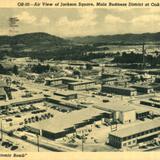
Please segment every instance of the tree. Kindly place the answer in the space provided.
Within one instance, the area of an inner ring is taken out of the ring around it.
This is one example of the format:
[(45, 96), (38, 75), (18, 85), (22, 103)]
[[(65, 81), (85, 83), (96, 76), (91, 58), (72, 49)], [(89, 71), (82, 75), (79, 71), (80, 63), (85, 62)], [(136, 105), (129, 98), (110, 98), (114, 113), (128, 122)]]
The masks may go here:
[(13, 72), (16, 76), (18, 73), (18, 68), (15, 64), (13, 67)]
[(75, 69), (73, 72), (74, 77), (75, 76), (78, 76), (80, 79), (81, 73), (78, 69)]
[(48, 72), (50, 68), (50, 66), (48, 65), (41, 65), (40, 63), (37, 65), (33, 65), (31, 69), (31, 71), (37, 73), (41, 73)]
[(1, 74), (5, 73), (5, 70), (2, 64), (0, 64), (0, 73), (3, 73)]
[(92, 70), (93, 68), (93, 66), (91, 64), (87, 63), (86, 66), (87, 71), (88, 70)]

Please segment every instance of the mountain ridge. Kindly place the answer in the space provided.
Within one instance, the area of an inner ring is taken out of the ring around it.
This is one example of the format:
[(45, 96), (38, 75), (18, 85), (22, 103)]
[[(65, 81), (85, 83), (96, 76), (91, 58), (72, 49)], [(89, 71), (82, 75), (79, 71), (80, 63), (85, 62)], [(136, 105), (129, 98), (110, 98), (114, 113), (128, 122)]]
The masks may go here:
[(148, 42), (160, 42), (160, 32), (155, 32), (157, 33), (141, 33), (137, 34), (131, 33), (122, 34), (108, 35), (89, 36), (76, 37), (68, 38), (71, 40), (77, 43), (86, 44), (96, 43), (100, 43), (113, 44), (111, 43), (120, 44), (126, 44), (128, 43), (133, 44), (137, 44), (145, 42), (147, 43)]
[(12, 36), (4, 36), (6, 35), (0, 36), (0, 45), (7, 44), (20, 44), (18, 43), (27, 44), (36, 44), (40, 43), (45, 42), (57, 45), (60, 44), (68, 44), (69, 41), (57, 36), (51, 35), (47, 33), (43, 32), (35, 32), (31, 33), (28, 33), (20, 34)]
[(10, 36), (6, 35), (0, 36), (0, 45), (9, 44), (24, 44), (28, 45), (43, 44), (51, 44), (56, 46), (60, 45), (77, 44), (92, 44), (96, 43), (115, 44), (128, 44), (126, 43), (135, 44), (151, 42), (160, 42), (160, 32), (150, 33), (144, 33), (136, 34), (132, 33), (120, 34), (110, 35), (84, 36), (79, 36), (66, 38), (60, 37), (43, 32), (33, 32), (31, 33), (27, 33)]

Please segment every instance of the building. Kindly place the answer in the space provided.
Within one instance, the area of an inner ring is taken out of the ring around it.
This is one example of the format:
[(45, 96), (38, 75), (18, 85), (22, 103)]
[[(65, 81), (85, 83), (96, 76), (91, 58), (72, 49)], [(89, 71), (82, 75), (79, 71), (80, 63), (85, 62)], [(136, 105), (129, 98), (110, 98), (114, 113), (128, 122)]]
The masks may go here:
[(119, 73), (102, 73), (101, 77), (102, 79), (106, 79), (115, 77), (119, 77)]
[(124, 124), (127, 123), (131, 123), (135, 121), (136, 120), (136, 116), (135, 109), (134, 107), (130, 105), (119, 104), (115, 104), (111, 103), (113, 104), (106, 103), (108, 104), (101, 103), (99, 103), (94, 106), (94, 107), (101, 110), (111, 112), (113, 116), (113, 121), (119, 121), (119, 122)]
[(1, 101), (3, 99), (4, 100), (8, 99), (12, 99), (11, 89), (6, 82), (7, 81), (1, 80), (0, 79), (0, 83), (1, 97)]
[(62, 77), (60, 78), (56, 78), (54, 79), (50, 78), (46, 78), (45, 81), (45, 85), (53, 85), (51, 86), (64, 85), (62, 84), (67, 85), (68, 85), (68, 83), (76, 82), (80, 80), (78, 79), (77, 79), (69, 77)]
[(23, 99), (15, 100), (16, 99), (5, 102), (1, 102), (0, 105), (0, 110), (5, 108), (9, 106), (15, 107), (25, 105), (29, 105), (37, 103), (40, 103), (46, 101), (46, 99), (45, 98), (41, 96), (36, 96), (38, 97), (33, 97), (25, 99), (21, 98)]
[(6, 97), (6, 93), (4, 89), (5, 88), (0, 88), (0, 100), (6, 100), (7, 96)]
[(152, 97), (154, 98), (150, 98), (149, 100), (155, 102), (159, 102), (160, 104), (160, 97)]
[(72, 83), (80, 81), (80, 79), (68, 77), (63, 77), (61, 78), (63, 83), (64, 84), (69, 85), (67, 84)]
[(132, 147), (137, 145), (142, 142), (145, 142), (157, 137), (160, 133), (160, 119), (155, 119), (157, 120), (153, 120), (142, 122), (140, 122), (140, 123), (127, 128), (124, 128), (113, 132), (109, 134), (109, 143), (110, 145), (115, 147), (118, 148)]
[(141, 99), (140, 104), (149, 106), (153, 107), (160, 108), (160, 101), (156, 101), (152, 99), (148, 100), (142, 100)]
[(152, 84), (152, 86), (155, 92), (156, 91), (160, 91), (160, 84), (159, 83), (156, 83)]
[(112, 81), (112, 84), (115, 84), (113, 83), (119, 79), (116, 77), (110, 77), (112, 78), (103, 79), (102, 82), (105, 83), (109, 83), (107, 82), (111, 83)]
[(82, 90), (95, 88), (95, 82), (90, 80), (81, 79), (77, 79), (68, 77), (61, 77), (63, 78), (52, 79), (48, 79), (48, 77), (45, 81), (45, 85), (56, 86), (63, 86), (71, 90)]
[(135, 86), (131, 86), (131, 87), (136, 89), (137, 91), (137, 92), (149, 94), (149, 93), (153, 93), (154, 91), (153, 87), (151, 86), (137, 85), (133, 85)]
[(94, 89), (95, 87), (95, 82), (94, 81), (90, 81), (84, 80), (86, 81), (81, 81), (70, 83), (68, 85), (68, 89), (73, 90), (85, 90)]
[(126, 96), (136, 96), (137, 95), (137, 91), (135, 89), (131, 88), (124, 87), (118, 86), (103, 85), (101, 91), (107, 93), (116, 94)]
[(151, 117), (152, 113), (152, 111), (148, 110), (140, 110), (136, 111), (136, 119), (144, 120), (142, 119), (146, 118)]
[(75, 110), (79, 110), (83, 108), (87, 108), (87, 105), (83, 104), (79, 104), (75, 102), (70, 102), (64, 98), (63, 100), (60, 96), (55, 95), (55, 96), (50, 97), (38, 96), (30, 97), (26, 99), (22, 98), (18, 100), (14, 100), (16, 99), (9, 101), (2, 101), (0, 104), (0, 110), (2, 110), (8, 107), (8, 106), (11, 107), (16, 107), (26, 105), (31, 105), (39, 103), (47, 103), (50, 107), (58, 110), (62, 112), (69, 112)]
[(128, 82), (131, 80), (123, 79), (125, 80), (118, 80), (114, 82), (114, 85), (117, 86), (124, 86), (124, 87), (128, 86)]
[(58, 92), (58, 91), (53, 94), (61, 97), (62, 97), (67, 100), (73, 99), (77, 99), (78, 97), (77, 93), (69, 91), (64, 91)]
[(52, 86), (57, 86), (63, 84), (62, 79), (59, 78), (55, 79), (48, 78), (46, 79), (45, 80), (45, 85)]
[(160, 83), (160, 76), (159, 76), (155, 78), (155, 83)]
[(68, 134), (80, 132), (80, 128), (91, 129), (92, 125), (93, 124), (99, 121), (101, 122), (103, 118), (107, 117), (112, 113), (102, 111), (94, 108), (87, 108), (72, 112), (65, 114), (62, 115), (62, 116), (55, 114), (54, 118), (53, 119), (49, 119), (42, 121), (30, 124), (25, 127), (31, 132), (36, 134), (38, 133), (47, 138), (52, 139), (56, 139), (65, 137)]
[(47, 100), (48, 104), (49, 102), (51, 107), (56, 109), (62, 112), (69, 112), (73, 110), (79, 110), (83, 108), (87, 108), (87, 105), (78, 104), (75, 102), (70, 102), (65, 99), (63, 99), (59, 96), (55, 95), (55, 96), (48, 98), (46, 98), (46, 102)]

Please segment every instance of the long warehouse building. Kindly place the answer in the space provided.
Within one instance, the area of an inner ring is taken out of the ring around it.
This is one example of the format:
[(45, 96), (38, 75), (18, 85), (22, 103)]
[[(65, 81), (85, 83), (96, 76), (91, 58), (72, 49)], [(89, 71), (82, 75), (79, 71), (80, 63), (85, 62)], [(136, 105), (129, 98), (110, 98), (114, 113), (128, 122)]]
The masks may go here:
[(115, 94), (127, 96), (136, 96), (137, 94), (137, 93), (136, 89), (132, 88), (128, 88), (119, 86), (114, 86), (104, 85), (103, 84), (102, 89), (101, 91), (107, 93)]
[(109, 144), (117, 148), (121, 148), (130, 147), (138, 145), (138, 143), (145, 142), (153, 139), (157, 137), (160, 133), (160, 119), (155, 119), (157, 120), (152, 120), (144, 122), (142, 122), (133, 126), (126, 128), (121, 129), (116, 131), (109, 134)]
[(74, 111), (67, 114), (63, 114), (60, 116), (55, 114), (54, 118), (53, 119), (49, 119), (39, 122), (32, 124), (27, 125), (26, 127), (30, 133), (31, 132), (37, 134), (37, 133), (49, 139), (56, 139), (65, 137), (67, 134), (76, 133), (80, 128), (85, 127), (87, 128), (87, 125), (90, 129), (94, 123), (103, 121), (106, 118), (112, 118), (112, 113), (110, 112), (103, 111), (93, 108), (84, 108), (86, 109), (82, 109), (75, 112)]

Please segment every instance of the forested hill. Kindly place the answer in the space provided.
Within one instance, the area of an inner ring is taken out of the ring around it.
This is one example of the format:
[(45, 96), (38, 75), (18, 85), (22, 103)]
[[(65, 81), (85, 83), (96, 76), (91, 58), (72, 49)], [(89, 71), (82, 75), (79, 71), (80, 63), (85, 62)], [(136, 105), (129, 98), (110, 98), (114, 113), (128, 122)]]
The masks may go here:
[(35, 33), (30, 33), (22, 34), (14, 36), (0, 36), (0, 46), (3, 45), (9, 44), (14, 45), (12, 44), (19, 45), (17, 44), (26, 45), (35, 45), (47, 45), (58, 46), (72, 44), (74, 43), (79, 44), (98, 44), (96, 43), (105, 44), (142, 44), (143, 42), (150, 43), (160, 43), (160, 32), (154, 33), (133, 34), (125, 34), (109, 35), (89, 36), (79, 37), (65, 38), (67, 39), (62, 38), (42, 32), (37, 32)]
[[(71, 40), (58, 37), (47, 33), (38, 32), (36, 33), (28, 33), (19, 35), (11, 36), (0, 36), (0, 59), (2, 59), (7, 56), (16, 57), (25, 57), (38, 58), (42, 60), (47, 59), (56, 59), (60, 60), (69, 59), (90, 59), (90, 55), (87, 56), (87, 58), (83, 55), (89, 51), (93, 51), (98, 49), (97, 48), (93, 46), (89, 45), (80, 45)], [(96, 57), (99, 56), (98, 54)]]
[[(146, 43), (160, 44), (160, 33), (155, 33), (133, 34), (114, 35), (98, 36), (79, 37), (69, 38), (62, 38), (46, 33), (40, 32), (36, 32), (38, 33), (28, 33), (19, 35), (11, 36), (0, 36), (0, 58), (7, 57), (5, 56), (18, 57), (27, 57), (43, 59), (54, 59), (63, 60), (67, 59), (72, 60), (89, 60), (99, 58), (104, 58), (105, 56), (105, 52), (101, 53), (98, 51), (103, 50), (108, 50), (111, 48), (108, 46), (103, 46), (109, 44), (114, 44), (125, 45), (130, 44), (132, 45)], [(96, 54), (99, 53), (101, 54)]]
[(12, 36), (0, 36), (0, 45), (9, 45), (7, 44), (11, 45), (15, 44), (19, 45), (17, 44), (29, 45), (50, 44), (56, 46), (56, 45), (60, 45), (64, 44), (62, 45), (68, 44), (69, 41), (59, 37), (51, 35), (47, 33), (39, 32), (35, 32), (37, 33), (29, 33), (23, 34)]
[(156, 33), (151, 33), (135, 34), (124, 34), (110, 35), (106, 35), (92, 36), (76, 37), (70, 38), (70, 40), (75, 41), (73, 42), (84, 44), (94, 44), (98, 43), (103, 44), (133, 44), (142, 44), (143, 42), (148, 43), (160, 43), (160, 32)]

